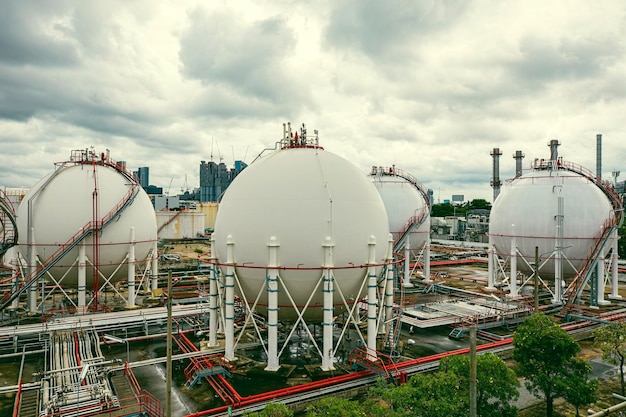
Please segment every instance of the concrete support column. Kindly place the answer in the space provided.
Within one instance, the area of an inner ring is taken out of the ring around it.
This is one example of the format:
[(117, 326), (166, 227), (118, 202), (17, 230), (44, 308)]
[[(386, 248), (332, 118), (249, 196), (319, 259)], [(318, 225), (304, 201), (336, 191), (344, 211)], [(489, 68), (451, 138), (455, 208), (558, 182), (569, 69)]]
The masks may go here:
[(564, 208), (564, 199), (561, 193), (561, 189), (559, 186), (558, 191), (557, 204), (558, 204), (556, 220), (557, 221), (556, 228), (556, 239), (555, 267), (555, 288), (553, 302), (555, 304), (561, 304), (563, 300), (563, 252), (562, 254), (563, 246), (563, 230)]
[(151, 286), (152, 294), (154, 297), (154, 293), (158, 288), (158, 258), (159, 260), (157, 240), (153, 245), (152, 255), (151, 276)]
[(215, 262), (217, 259), (214, 254), (215, 242), (213, 234), (210, 241), (210, 254), (209, 285), (209, 346), (213, 347), (218, 346), (217, 338), (218, 322), (218, 280)]
[[(30, 251), (29, 252), (29, 278), (34, 279), (37, 273), (37, 252), (35, 248), (35, 239), (34, 228), (31, 227), (31, 240), (32, 241), (28, 242)], [(30, 314), (37, 314), (37, 296), (38, 284), (32, 284), (29, 290), (28, 305), (28, 310)]]
[(128, 291), (127, 308), (135, 308), (135, 297), (136, 293), (135, 288), (135, 264), (136, 260), (135, 253), (135, 228), (131, 226), (130, 231), (130, 240), (128, 256)]
[(497, 260), (492, 237), (490, 234), (488, 244), (489, 245), (488, 252), (488, 285), (485, 289), (489, 291), (496, 291), (495, 284), (495, 275), (497, 271), (495, 267)]
[(423, 255), (423, 281), (425, 282), (429, 282), (431, 281), (430, 266), (430, 245), (431, 243), (430, 234), (427, 238), (424, 248)]
[(618, 292), (619, 287), (618, 278), (618, 244), (619, 236), (616, 228), (612, 234), (612, 249), (611, 272), (612, 277), (611, 286), (611, 293), (610, 298), (621, 299), (622, 297)]
[(598, 254), (597, 269), (597, 273), (596, 275), (598, 280), (597, 293), (597, 306), (607, 305), (611, 303), (604, 298), (605, 288), (605, 250), (603, 247)]
[(516, 242), (515, 227), (514, 223), (511, 227), (512, 233), (511, 241), (510, 264), (510, 297), (518, 297), (517, 282), (517, 251)]
[(272, 236), (268, 244), (269, 254), (269, 261), (267, 275), (268, 314), (268, 319), (267, 323), (268, 329), (268, 347), (266, 371), (277, 371), (280, 367), (278, 355), (278, 313), (279, 309), (278, 304), (278, 279), (279, 275), (278, 266), (278, 249), (279, 245), (277, 241), (276, 237)]
[(234, 241), (232, 235), (227, 236), (226, 270), (224, 286), (225, 292), (225, 359), (229, 361), (233, 361), (237, 359), (234, 352), (234, 285), (234, 276), (235, 272), (234, 261)]
[(87, 263), (86, 250), (84, 242), (79, 243), (78, 262), (78, 268), (77, 289), (78, 303), (77, 307), (80, 314), (84, 314), (86, 309), (86, 269)]
[(376, 244), (375, 237), (371, 234), (368, 244), (368, 256), (367, 283), (368, 293), (367, 334), (368, 360), (373, 361), (377, 359), (376, 349), (377, 323), (377, 319), (378, 301), (377, 297), (378, 289), (376, 269), (375, 265), (376, 261), (375, 252), (375, 248)]
[(330, 237), (326, 237), (325, 241), (323, 245), (324, 251), (324, 274), (322, 280), (323, 302), (323, 320), (322, 324), (323, 330), (323, 339), (322, 362), (321, 369), (324, 371), (334, 370), (333, 357), (333, 352), (334, 348), (333, 341), (333, 314), (334, 310), (333, 301), (333, 292), (334, 292), (332, 267), (334, 266), (333, 259), (333, 244)]
[(403, 288), (408, 288), (413, 287), (413, 285), (410, 281), (410, 270), (411, 272), (410, 263), (410, 247), (409, 240), (407, 237), (404, 254), (405, 255), (404, 268)]
[(393, 317), (393, 306), (394, 284), (393, 252), (393, 238), (390, 233), (388, 239), (388, 244), (386, 260), (387, 268), (386, 282), (385, 297), (385, 319), (387, 326), (391, 326), (391, 321)]

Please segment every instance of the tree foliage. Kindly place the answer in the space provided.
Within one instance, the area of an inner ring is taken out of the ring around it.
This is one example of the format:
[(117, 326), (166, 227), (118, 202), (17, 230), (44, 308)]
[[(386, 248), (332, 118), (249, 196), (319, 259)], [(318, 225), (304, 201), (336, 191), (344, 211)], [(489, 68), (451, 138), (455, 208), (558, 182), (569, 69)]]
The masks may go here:
[(294, 413), (285, 406), (284, 404), (271, 402), (262, 410), (258, 412), (244, 413), (244, 416), (251, 417), (293, 417)]
[(517, 364), (517, 374), (526, 378), (526, 386), (534, 395), (545, 397), (547, 416), (551, 417), (553, 413), (553, 402), (556, 398), (567, 397), (570, 384), (579, 383), (585, 373), (584, 382), (588, 381), (588, 370), (584, 373), (576, 362), (575, 356), (580, 350), (578, 343), (566, 332), (546, 316), (541, 314), (534, 314), (526, 319), (514, 334), (513, 344), (514, 348), (513, 357)]
[(579, 417), (579, 408), (597, 401), (597, 396), (598, 380), (589, 380), (589, 374), (591, 367), (585, 360), (575, 358), (568, 364), (569, 377), (564, 396), (566, 400), (576, 408), (576, 416)]
[(626, 396), (625, 389), (624, 368), (626, 356), (626, 323), (622, 322), (614, 322), (598, 329), (594, 333), (595, 339), (595, 343), (602, 351), (602, 358), (610, 363), (618, 366), (620, 370), (621, 384), (621, 394)]
[[(477, 356), (477, 412), (482, 417), (496, 417), (517, 416), (517, 410), (511, 403), (519, 397), (518, 388), (520, 384), (513, 370), (507, 367), (503, 360), (491, 352)], [(440, 369), (457, 374), (464, 392), (467, 387), (467, 396), (469, 396), (469, 376), (470, 360), (469, 356), (452, 356), (442, 359)]]

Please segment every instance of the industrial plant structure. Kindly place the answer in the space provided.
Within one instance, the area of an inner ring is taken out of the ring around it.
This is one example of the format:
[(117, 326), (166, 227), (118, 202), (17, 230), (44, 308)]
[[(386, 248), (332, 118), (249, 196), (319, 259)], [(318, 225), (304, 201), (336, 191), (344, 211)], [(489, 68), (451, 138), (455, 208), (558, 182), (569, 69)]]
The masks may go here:
[[(604, 303), (605, 282), (607, 275), (606, 265), (610, 265), (612, 270), (611, 286), (613, 299), (619, 297), (617, 290), (617, 231), (623, 220), (623, 203), (610, 184), (577, 164), (565, 161), (558, 154), (558, 141), (552, 140), (549, 144), (551, 150), (549, 159), (534, 159), (529, 171), (520, 174), (506, 184), (495, 201), (491, 212), (489, 228), (489, 281), (488, 288), (492, 290), (501, 275), (509, 287), (511, 296), (518, 296), (521, 289), (535, 274), (551, 293), (554, 304), (573, 303), (578, 299), (583, 288), (588, 284), (590, 289), (590, 305), (595, 306)], [(504, 259), (507, 263), (503, 264), (496, 259)], [(508, 264), (509, 273), (504, 272)]]
[[(114, 415), (159, 417), (167, 415), (158, 395), (141, 388), (133, 373), (163, 363), (179, 363), (180, 390), (211, 389), (210, 406), (190, 416), (240, 414), (276, 400), (294, 404), (318, 396), (382, 381), (400, 384), (411, 374), (432, 370), (443, 355), (468, 353), (458, 345), (470, 326), (477, 326), (485, 341), (478, 349), (497, 352), (511, 347), (511, 337), (488, 333), (490, 328), (514, 326), (538, 308), (568, 313), (570, 305), (588, 303), (599, 312), (580, 326), (597, 326), (618, 316), (606, 304), (620, 302), (617, 261), (617, 229), (623, 222), (623, 202), (607, 181), (587, 170), (558, 156), (558, 141), (550, 142), (551, 158), (536, 159), (523, 170), (521, 150), (515, 153), (515, 178), (503, 182), (499, 178), (500, 148), (492, 149), (494, 202), (491, 214), (477, 211), (468, 216), (468, 228), (477, 233), (489, 224), (489, 243), (430, 240), (431, 193), (413, 175), (395, 166), (374, 166), (368, 174), (321, 146), (318, 132), (283, 124), (282, 136), (248, 166), (242, 163), (229, 172), (223, 164), (201, 162), (201, 194), (211, 205), (216, 224), (206, 231), (202, 208), (185, 208), (194, 222), (182, 235), (167, 228), (182, 228), (181, 212), (162, 213), (159, 221), (146, 193), (124, 165), (93, 149), (78, 150), (29, 190), (16, 209), (0, 194), (0, 248), (12, 275), (1, 280), (3, 294), (0, 303), (0, 361), (21, 360), (18, 382), (3, 392), (15, 392), (16, 416), (37, 415), (41, 417)], [(190, 261), (194, 268), (159, 274), (159, 256), (166, 263), (180, 260), (180, 254), (168, 253), (159, 245), (159, 230), (176, 240), (199, 240), (203, 247)], [(255, 372), (254, 381), (285, 378), (281, 389), (244, 396), (235, 388), (236, 368)], [(410, 356), (419, 331), (426, 338), (432, 327), (449, 327), (441, 337), (455, 346), (443, 352)], [(27, 355), (42, 355), (44, 365), (28, 383), (22, 380)], [(167, 357), (133, 353), (130, 346), (164, 343)], [(529, 302), (535, 289), (545, 297), (541, 306)], [(306, 382), (294, 383), (290, 372), (296, 368)], [(161, 375), (143, 380), (163, 387)], [(114, 306), (101, 299), (107, 293), (119, 302)], [(605, 284), (612, 288), (605, 300)], [(456, 267), (470, 269), (464, 276)], [(109, 349), (120, 348), (115, 358)]]
[[(148, 271), (156, 286), (157, 266), (157, 243), (155, 214), (148, 197), (125, 166), (111, 160), (108, 152), (96, 153), (93, 149), (73, 150), (69, 161), (57, 163), (54, 171), (29, 190), (17, 209), (17, 228), (20, 232), (17, 256), (11, 262), (21, 272), (16, 275), (12, 290), (1, 299), (0, 309), (12, 303), (16, 307), (20, 295), (28, 291), (28, 311), (32, 313), (44, 312), (46, 300), (56, 292), (65, 293), (65, 299), (79, 312), (96, 311), (100, 308), (98, 297), (104, 287), (113, 287), (116, 282), (122, 280), (128, 283), (127, 307), (135, 305), (136, 269), (141, 269), (143, 274), (137, 282), (148, 285)], [(77, 299), (67, 296), (67, 288), (77, 289)], [(53, 284), (46, 289), (47, 294), (40, 293), (44, 280)], [(39, 296), (41, 305), (36, 304)]]
[[(247, 317), (253, 318), (252, 312), (258, 311), (267, 315), (267, 370), (278, 370), (280, 353), (286, 345), (278, 346), (278, 321), (291, 321), (292, 334), (300, 324), (307, 331), (322, 361), (322, 370), (334, 369), (333, 358), (339, 341), (333, 339), (334, 317), (344, 311), (348, 316), (344, 329), (356, 325), (358, 318), (358, 301), (367, 294), (368, 316), (367, 344), (375, 356), (377, 329), (390, 320), (393, 300), (392, 247), (385, 207), (381, 198), (370, 181), (351, 163), (323, 149), (319, 144), (318, 134), (309, 135), (304, 126), (295, 133), (285, 124), (282, 138), (270, 155), (263, 155), (237, 176), (224, 195), (218, 212), (213, 237), (214, 263), (223, 279), (225, 311), (226, 359), (234, 359), (234, 304), (235, 291), (243, 299)], [(213, 275), (211, 287), (211, 343), (215, 343), (217, 317), (214, 313), (218, 283)], [(322, 346), (317, 346), (307, 324), (321, 321), (323, 332)]]

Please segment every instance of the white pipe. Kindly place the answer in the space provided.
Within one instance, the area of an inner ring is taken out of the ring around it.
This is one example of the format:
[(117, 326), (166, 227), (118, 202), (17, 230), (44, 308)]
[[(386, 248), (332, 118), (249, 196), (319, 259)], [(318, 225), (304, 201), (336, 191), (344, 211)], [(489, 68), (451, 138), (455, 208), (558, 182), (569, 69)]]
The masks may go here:
[(332, 271), (333, 263), (333, 244), (330, 237), (326, 237), (325, 241), (323, 245), (324, 251), (324, 274), (322, 279), (323, 303), (323, 320), (322, 324), (323, 332), (322, 362), (321, 369), (324, 371), (334, 370), (333, 357), (333, 314), (334, 310), (333, 303), (333, 275)]
[(159, 259), (157, 240), (153, 244), (152, 256), (151, 275), (151, 285), (152, 295), (154, 296), (155, 291), (158, 289), (158, 257)]
[(210, 242), (210, 254), (209, 285), (210, 283), (209, 292), (209, 346), (214, 347), (219, 345), (217, 341), (218, 315), (218, 297), (216, 265), (215, 264), (216, 258), (214, 254), (215, 247), (215, 239), (212, 234)]
[(611, 269), (612, 274), (611, 293), (611, 298), (617, 299), (621, 299), (623, 297), (618, 294), (618, 242), (619, 238), (617, 229), (615, 229), (612, 236), (613, 240), (612, 256)]
[(404, 288), (408, 288), (413, 286), (410, 281), (410, 245), (408, 239), (407, 240), (405, 245), (405, 249), (404, 253), (405, 257), (404, 266), (404, 275), (403, 286)]
[(227, 238), (226, 270), (224, 287), (225, 289), (225, 360), (232, 361), (236, 360), (234, 349), (234, 282), (235, 267), (234, 266), (234, 241), (232, 235), (228, 235)]
[(423, 258), (423, 263), (424, 267), (423, 274), (423, 281), (426, 282), (430, 282), (430, 276), (431, 278), (430, 269), (430, 246), (431, 242), (430, 235), (428, 235), (425, 246), (424, 245)]
[(378, 290), (376, 269), (374, 265), (376, 260), (375, 253), (376, 242), (375, 237), (371, 234), (368, 244), (368, 262), (367, 277), (368, 281), (367, 285), (368, 289), (368, 293), (367, 302), (368, 306), (367, 321), (367, 344), (368, 348), (367, 356), (368, 360), (373, 361), (377, 360), (376, 347), (377, 325), (377, 308), (378, 304), (377, 295)]
[(596, 269), (597, 273), (596, 274), (598, 282), (597, 289), (597, 305), (607, 305), (611, 303), (604, 298), (605, 288), (605, 249), (601, 248), (598, 255), (598, 259)]
[(511, 241), (510, 264), (510, 296), (515, 298), (518, 294), (517, 287), (517, 250), (516, 243), (515, 226), (513, 223), (511, 226)]
[[(30, 251), (29, 268), (29, 276), (31, 279), (34, 278), (37, 272), (37, 264), (36, 260), (37, 256), (37, 252), (35, 248), (35, 234), (34, 229), (35, 228), (31, 227), (31, 241), (28, 243), (31, 249)], [(28, 302), (28, 309), (30, 313), (35, 314), (37, 313), (37, 293), (38, 285), (33, 284), (30, 288)]]
[(393, 238), (390, 233), (388, 239), (388, 244), (386, 260), (387, 268), (386, 284), (385, 295), (385, 315), (386, 319), (387, 327), (391, 327), (391, 321), (393, 317), (393, 306), (394, 284), (393, 256)]
[(496, 262), (496, 255), (493, 243), (493, 239), (491, 235), (489, 235), (489, 239), (488, 246), (489, 244), (488, 254), (488, 285), (485, 290), (494, 291), (495, 289), (495, 280), (494, 278), (495, 270), (494, 266)]
[(127, 308), (135, 308), (135, 228), (131, 225), (130, 232), (130, 240), (128, 256), (128, 278), (127, 282), (128, 286), (128, 291)]
[(78, 261), (78, 286), (77, 290), (78, 294), (78, 310), (80, 314), (84, 314), (86, 307), (86, 271), (87, 261), (85, 243), (81, 242), (79, 246)]
[(562, 195), (560, 195), (561, 189), (559, 186), (558, 209), (556, 218), (557, 222), (556, 229), (556, 242), (555, 265), (555, 288), (553, 302), (555, 304), (561, 304), (563, 300), (563, 267), (562, 262), (563, 256), (562, 252), (563, 248), (563, 229), (564, 207), (564, 199)]
[(278, 268), (278, 256), (277, 254), (279, 245), (275, 236), (271, 236), (268, 244), (269, 252), (269, 260), (267, 276), (268, 312), (268, 346), (266, 371), (277, 371), (280, 367), (278, 355)]

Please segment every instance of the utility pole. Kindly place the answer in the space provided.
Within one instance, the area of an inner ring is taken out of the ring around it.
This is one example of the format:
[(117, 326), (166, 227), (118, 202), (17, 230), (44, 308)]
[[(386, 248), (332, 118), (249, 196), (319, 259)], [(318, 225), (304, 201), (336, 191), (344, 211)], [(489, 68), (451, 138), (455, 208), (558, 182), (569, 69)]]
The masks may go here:
[(472, 325), (470, 328), (470, 372), (469, 376), (470, 388), (470, 417), (477, 417), (477, 367), (476, 344), (476, 325)]
[(166, 417), (171, 417), (171, 411), (172, 407), (171, 402), (172, 372), (172, 273), (170, 269), (168, 272), (167, 297), (167, 328), (166, 351)]

